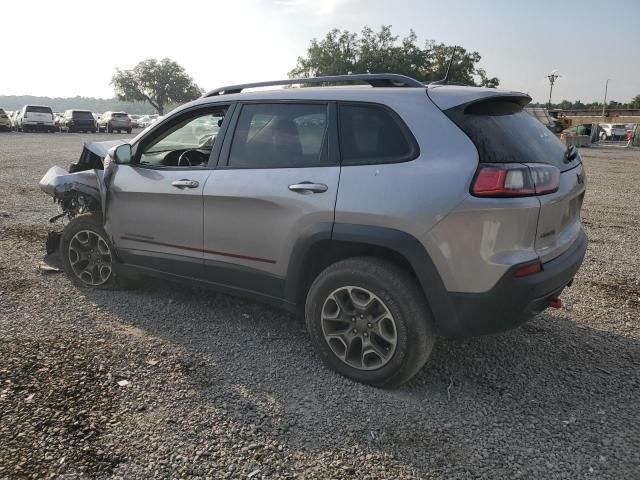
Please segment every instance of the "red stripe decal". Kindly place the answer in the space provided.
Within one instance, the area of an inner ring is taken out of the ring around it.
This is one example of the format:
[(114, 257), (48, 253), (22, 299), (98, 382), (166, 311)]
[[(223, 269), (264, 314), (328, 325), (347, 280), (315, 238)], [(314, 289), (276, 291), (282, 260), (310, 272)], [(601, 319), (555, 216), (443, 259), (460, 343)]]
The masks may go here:
[(238, 254), (208, 250), (202, 250), (197, 248), (185, 246), (177, 245), (154, 241), (126, 236), (121, 236), (120, 239), (161, 246), (197, 252), (203, 251), (205, 253), (222, 256), (267, 263), (276, 264), (275, 260)]

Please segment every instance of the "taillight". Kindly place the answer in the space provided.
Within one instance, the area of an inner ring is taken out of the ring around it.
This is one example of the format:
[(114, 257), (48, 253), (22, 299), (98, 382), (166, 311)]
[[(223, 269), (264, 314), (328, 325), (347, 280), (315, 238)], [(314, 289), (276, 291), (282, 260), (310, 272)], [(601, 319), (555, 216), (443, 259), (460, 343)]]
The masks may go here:
[(483, 197), (513, 197), (539, 195), (555, 192), (559, 188), (560, 178), (560, 170), (555, 166), (543, 164), (514, 164), (482, 164), (477, 171), (471, 189), (472, 195)]

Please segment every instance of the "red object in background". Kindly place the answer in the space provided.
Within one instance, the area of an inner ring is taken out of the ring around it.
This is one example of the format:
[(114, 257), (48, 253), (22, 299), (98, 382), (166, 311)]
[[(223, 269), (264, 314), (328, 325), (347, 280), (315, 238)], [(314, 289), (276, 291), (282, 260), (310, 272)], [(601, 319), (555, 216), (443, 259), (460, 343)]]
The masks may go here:
[(549, 299), (549, 307), (558, 309), (562, 307), (562, 302), (560, 298), (556, 297)]

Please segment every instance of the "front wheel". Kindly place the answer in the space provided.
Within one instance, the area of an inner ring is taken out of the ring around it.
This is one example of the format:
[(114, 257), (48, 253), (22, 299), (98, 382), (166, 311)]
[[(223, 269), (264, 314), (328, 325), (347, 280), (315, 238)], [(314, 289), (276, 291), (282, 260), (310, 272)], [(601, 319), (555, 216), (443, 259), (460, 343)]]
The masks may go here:
[(363, 383), (387, 388), (399, 386), (412, 378), (423, 366), (431, 354), (435, 340), (430, 312), (423, 294), (414, 278), (403, 269), (388, 261), (371, 257), (355, 257), (335, 263), (320, 273), (311, 286), (307, 295), (305, 310), (306, 324), (315, 350), (328, 366), (343, 375)]
[(65, 272), (70, 279), (77, 285), (84, 288), (113, 289), (121, 286), (113, 270), (113, 266), (115, 261), (113, 249), (102, 226), (102, 217), (97, 214), (84, 214), (76, 217), (66, 226), (63, 232), (60, 245), (60, 253)]

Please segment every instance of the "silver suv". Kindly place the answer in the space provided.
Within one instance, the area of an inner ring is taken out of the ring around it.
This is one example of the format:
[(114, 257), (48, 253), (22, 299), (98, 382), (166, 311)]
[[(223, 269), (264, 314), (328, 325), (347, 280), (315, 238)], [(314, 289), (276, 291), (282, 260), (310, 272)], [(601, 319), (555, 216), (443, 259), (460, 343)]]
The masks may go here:
[[(83, 287), (113, 288), (146, 274), (211, 286), (222, 291), (246, 295), (304, 313), (313, 346), (329, 367), (358, 381), (384, 387), (396, 386), (412, 378), (427, 361), (437, 336), (456, 337), (485, 334), (513, 328), (548, 306), (560, 306), (559, 293), (570, 284), (583, 259), (587, 241), (581, 227), (580, 212), (585, 190), (585, 175), (578, 151), (563, 146), (553, 134), (522, 109), (531, 99), (523, 93), (482, 88), (425, 84), (400, 75), (357, 75), (233, 86), (215, 90), (171, 113), (128, 143), (88, 144), (70, 172), (54, 166), (41, 181), (41, 188), (58, 200), (69, 221), (59, 239), (49, 239), (49, 251), (59, 252), (64, 269), (73, 281)], [(250, 87), (361, 81), (368, 86), (297, 88), (245, 91)]]
[(98, 132), (104, 132), (109, 133), (116, 132), (120, 133), (125, 130), (129, 135), (132, 131), (131, 120), (128, 114), (124, 112), (117, 112), (107, 111), (96, 121)]

